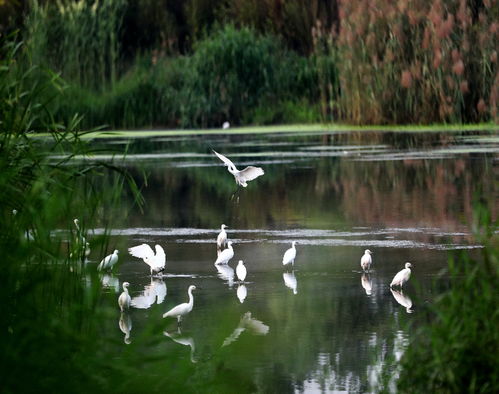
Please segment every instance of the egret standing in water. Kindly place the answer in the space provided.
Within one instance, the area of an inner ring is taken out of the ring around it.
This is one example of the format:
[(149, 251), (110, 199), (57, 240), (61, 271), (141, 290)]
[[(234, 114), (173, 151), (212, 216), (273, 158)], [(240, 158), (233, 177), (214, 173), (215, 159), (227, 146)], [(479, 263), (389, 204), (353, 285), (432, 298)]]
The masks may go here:
[(244, 282), (245, 279), (247, 274), (247, 270), (242, 260), (239, 260), (238, 264), (236, 268), (236, 274), (240, 282)]
[(170, 317), (177, 318), (178, 325), (180, 325), (182, 317), (186, 315), (192, 311), (193, 307), (194, 298), (192, 292), (196, 290), (196, 286), (190, 285), (188, 289), (189, 301), (188, 303), (183, 303), (176, 306), (167, 312), (163, 314), (163, 318)]
[(151, 276), (153, 276), (153, 273), (161, 273), (165, 268), (166, 259), (166, 255), (163, 248), (159, 245), (155, 246), (156, 253), (154, 253), (153, 249), (148, 245), (144, 243), (144, 244), (127, 249), (132, 256), (140, 258), (150, 267)]
[(229, 260), (233, 258), (234, 254), (234, 252), (232, 246), (232, 241), (228, 241), (227, 246), (228, 244), (228, 248), (224, 250), (218, 255), (217, 259), (214, 264), (216, 265), (221, 264), (228, 264)]
[(372, 262), (372, 258), (371, 256), (372, 252), (368, 249), (366, 249), (364, 254), (361, 259), (360, 264), (364, 272), (368, 272), (370, 269)]
[(228, 171), (234, 176), (236, 183), (239, 186), (247, 187), (247, 182), (251, 181), (264, 174), (263, 169), (259, 167), (249, 166), (242, 170), (238, 170), (232, 161), (223, 155), (213, 150), (219, 159), (223, 161), (226, 166), (228, 167)]
[(410, 268), (412, 267), (411, 263), (407, 262), (405, 264), (405, 269), (402, 270), (397, 273), (393, 279), (390, 285), (390, 289), (391, 288), (395, 286), (398, 286), (402, 288), (404, 284), (408, 281), (411, 275), (411, 270)]
[(106, 256), (100, 263), (97, 268), (99, 271), (111, 269), (118, 261), (118, 250), (114, 250), (113, 254)]
[(125, 309), (129, 309), (131, 302), (131, 298), (128, 292), (129, 282), (124, 282), (122, 286), (123, 286), (123, 291), (120, 295), (118, 299), (118, 302), (121, 312), (125, 312)]
[(293, 241), (292, 243), (292, 247), (288, 249), (285, 253), (283, 257), (282, 264), (285, 266), (289, 264), (290, 264), (294, 265), (294, 261), (296, 256), (296, 250), (295, 246), (297, 243), (297, 241)]
[(72, 257), (77, 254), (80, 255), (81, 251), (83, 254), (83, 256), (88, 257), (90, 253), (90, 247), (79, 225), (79, 221), (76, 217), (73, 221), (75, 225), (76, 229), (76, 235), (75, 242), (76, 246), (75, 251), (71, 252), (70, 257)]
[(227, 227), (225, 224), (222, 224), (221, 227), (221, 231), (218, 235), (217, 238), (217, 249), (218, 255), (224, 246), (225, 247), (227, 243), (227, 234), (225, 230)]

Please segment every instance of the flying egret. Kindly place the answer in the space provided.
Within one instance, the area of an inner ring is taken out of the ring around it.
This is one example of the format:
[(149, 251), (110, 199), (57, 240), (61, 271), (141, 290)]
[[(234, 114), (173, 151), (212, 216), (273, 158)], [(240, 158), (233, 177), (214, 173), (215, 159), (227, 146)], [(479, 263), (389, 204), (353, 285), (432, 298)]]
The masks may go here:
[(179, 325), (181, 324), (181, 318), (191, 312), (193, 308), (194, 298), (192, 292), (196, 290), (196, 286), (190, 285), (188, 289), (189, 301), (188, 303), (183, 303), (176, 306), (167, 312), (163, 314), (163, 318), (170, 317), (176, 318)]
[(229, 260), (233, 258), (234, 254), (234, 252), (232, 246), (232, 241), (228, 241), (227, 245), (228, 247), (219, 254), (214, 264), (216, 265), (221, 264), (228, 264)]
[(259, 167), (249, 166), (242, 170), (238, 170), (231, 160), (219, 153), (213, 150), (213, 152), (217, 155), (219, 159), (223, 161), (228, 168), (228, 170), (234, 177), (237, 185), (244, 186), (242, 187), (247, 187), (247, 182), (253, 180), (262, 175), (264, 175), (263, 169)]
[(154, 273), (158, 273), (164, 271), (165, 267), (166, 259), (166, 255), (163, 248), (159, 245), (155, 245), (156, 254), (153, 250), (148, 244), (143, 244), (127, 249), (131, 255), (135, 257), (140, 258), (150, 267), (150, 271), (151, 277)]
[(217, 250), (219, 254), (221, 250), (221, 248), (226, 246), (227, 242), (227, 234), (225, 230), (227, 227), (225, 224), (222, 224), (221, 227), (221, 232), (218, 234), (217, 239)]
[(285, 266), (289, 264), (290, 264), (294, 265), (294, 261), (296, 256), (296, 250), (295, 246), (297, 243), (297, 241), (293, 241), (292, 243), (292, 247), (288, 249), (285, 253), (283, 257), (282, 264)]
[(396, 274), (392, 281), (390, 285), (390, 288), (394, 286), (399, 286), (402, 288), (404, 284), (408, 281), (411, 275), (411, 270), (410, 268), (412, 267), (411, 263), (407, 262), (405, 264), (405, 269), (403, 269)]
[(366, 295), (371, 295), (372, 293), (372, 281), (367, 273), (363, 273), (361, 277), (361, 284), (364, 289), (366, 293)]
[(294, 271), (290, 272), (292, 273), (287, 272), (283, 272), (283, 278), (285, 286), (289, 288), (293, 291), (293, 295), (298, 293), (297, 288), (297, 280)]
[(240, 282), (244, 282), (245, 278), (246, 278), (247, 272), (246, 266), (245, 266), (243, 261), (241, 260), (240, 259), (236, 268), (236, 274)]
[(113, 254), (111, 254), (105, 257), (100, 263), (97, 268), (100, 271), (110, 269), (118, 262), (118, 250), (114, 250)]
[(405, 295), (402, 291), (403, 290), (398, 290), (390, 289), (391, 292), (396, 301), (401, 305), (406, 308), (406, 312), (408, 313), (412, 313), (413, 312), (412, 307), (412, 302), (411, 298)]
[(365, 252), (360, 261), (361, 268), (362, 268), (364, 272), (369, 271), (372, 263), (372, 258), (371, 256), (372, 252), (368, 249), (366, 249)]
[(125, 312), (122, 312), (120, 316), (119, 323), (119, 327), (121, 331), (125, 334), (124, 338), (124, 342), (125, 344), (129, 344), (131, 343), (130, 336), (130, 332), (132, 329), (132, 322), (131, 318), (129, 314)]
[(243, 303), (247, 296), (247, 289), (245, 285), (244, 284), (240, 284), (237, 289), (236, 294), (240, 302)]
[(124, 282), (122, 286), (123, 286), (123, 291), (120, 295), (118, 299), (118, 302), (121, 312), (125, 312), (125, 309), (129, 309), (131, 302), (131, 298), (128, 292), (129, 282)]

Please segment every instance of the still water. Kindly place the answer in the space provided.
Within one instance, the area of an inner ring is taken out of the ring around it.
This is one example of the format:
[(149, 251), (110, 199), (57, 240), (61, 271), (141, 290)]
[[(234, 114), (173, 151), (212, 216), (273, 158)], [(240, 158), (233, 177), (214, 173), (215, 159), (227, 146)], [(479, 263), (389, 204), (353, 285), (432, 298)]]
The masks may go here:
[[(381, 371), (391, 376), (391, 391), (397, 375), (396, 364), (418, 322), (418, 309), (435, 298), (435, 279), (445, 286), (445, 269), (449, 253), (463, 248), (476, 257), (480, 250), (470, 231), (473, 199), (480, 196), (489, 202), (489, 209), (496, 215), (495, 188), (499, 139), (491, 133), (420, 133), (356, 132), (352, 133), (292, 133), (248, 135), (166, 136), (127, 139), (117, 138), (95, 141), (96, 147), (112, 148), (118, 157), (126, 151), (122, 164), (132, 172), (141, 186), (145, 202), (142, 212), (136, 208), (111, 231), (109, 253), (116, 248), (120, 250), (120, 262), (112, 274), (101, 277), (107, 297), (104, 302), (116, 310), (110, 330), (123, 347), (156, 355), (155, 362), (165, 362), (157, 388), (168, 387), (168, 379), (186, 378), (176, 385), (186, 391), (237, 392), (376, 392)], [(143, 243), (163, 245), (167, 256), (165, 276), (150, 278), (148, 265), (128, 254), (127, 248)], [(249, 183), (246, 189), (237, 190), (234, 179), (210, 150), (214, 149), (228, 156), (240, 169), (249, 164), (263, 167), (265, 175)], [(232, 240), (235, 254), (227, 266), (216, 266), (216, 238), (222, 224), (227, 224), (228, 239)], [(188, 302), (187, 287), (194, 283), (194, 308), (178, 329), (176, 319), (162, 319), (162, 314), (179, 303)], [(408, 260), (413, 266), (412, 277), (401, 293), (389, 290), (389, 282)], [(121, 315), (116, 300), (123, 281), (130, 281), (131, 311)], [(283, 268), (281, 260), (292, 241), (298, 241), (294, 267)], [(366, 248), (373, 252), (372, 273), (362, 274), (359, 261)], [(238, 282), (234, 271), (239, 259), (245, 262), (248, 272), (244, 285)], [(103, 226), (88, 229), (89, 238), (103, 233)], [(148, 349), (134, 344), (155, 337)], [(90, 263), (98, 263), (103, 256), (90, 254)], [(155, 330), (147, 327), (150, 321), (157, 322)], [(96, 155), (95, 159), (106, 160), (111, 156)], [(174, 375), (175, 368), (184, 368), (182, 374)], [(124, 205), (131, 205), (124, 195)]]

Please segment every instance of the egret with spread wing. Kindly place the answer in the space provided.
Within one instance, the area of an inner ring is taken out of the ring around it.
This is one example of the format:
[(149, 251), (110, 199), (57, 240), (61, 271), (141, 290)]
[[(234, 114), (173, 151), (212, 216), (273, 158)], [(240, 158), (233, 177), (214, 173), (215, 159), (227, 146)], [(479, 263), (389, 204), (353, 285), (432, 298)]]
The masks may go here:
[(166, 259), (166, 255), (163, 248), (159, 245), (155, 246), (156, 254), (150, 246), (146, 244), (143, 244), (138, 246), (132, 247), (128, 249), (129, 252), (132, 256), (140, 258), (150, 267), (151, 276), (155, 273), (159, 273), (164, 271), (165, 267)]
[(232, 161), (223, 155), (213, 150), (213, 151), (224, 164), (228, 167), (228, 171), (235, 177), (236, 184), (247, 188), (247, 182), (253, 180), (262, 175), (264, 175), (263, 169), (259, 167), (249, 166), (242, 170), (238, 170)]

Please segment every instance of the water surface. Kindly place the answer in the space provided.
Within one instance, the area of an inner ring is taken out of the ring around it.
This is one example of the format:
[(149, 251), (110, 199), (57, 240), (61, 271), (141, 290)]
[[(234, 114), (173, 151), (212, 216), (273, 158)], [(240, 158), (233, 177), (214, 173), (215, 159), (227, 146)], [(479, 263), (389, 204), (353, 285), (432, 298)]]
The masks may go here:
[[(120, 249), (120, 264), (113, 274), (102, 279), (106, 292), (113, 294), (104, 301), (117, 310), (113, 324), (117, 339), (134, 347), (136, 337), (153, 336), (157, 341), (147, 350), (165, 358), (164, 385), (174, 365), (183, 366), (194, 379), (185, 383), (185, 391), (198, 391), (200, 381), (209, 392), (375, 392), (382, 369), (397, 378), (393, 361), (399, 359), (418, 320), (418, 310), (436, 296), (432, 281), (445, 282), (446, 276), (441, 274), (451, 252), (462, 249), (477, 257), (480, 248), (470, 232), (473, 200), (477, 195), (488, 201), (491, 212), (497, 214), (495, 183), (499, 142), (496, 136), (487, 132), (411, 133), (379, 132), (326, 133), (320, 132), (247, 135), (221, 135), (98, 140), (94, 144), (113, 149), (116, 155), (97, 155), (90, 160), (116, 160), (126, 150), (122, 164), (136, 176), (145, 197), (143, 212), (138, 209), (111, 229), (110, 250)], [(163, 245), (167, 255), (166, 274), (161, 278), (150, 278), (147, 265), (126, 253), (127, 248), (142, 243)], [(252, 164), (264, 168), (265, 175), (249, 183), (246, 189), (238, 190), (233, 178), (210, 150), (214, 149), (230, 157), (239, 168)], [(188, 285), (197, 285), (194, 308), (179, 330), (174, 319), (162, 319), (162, 314), (178, 303), (186, 302)], [(217, 254), (215, 240), (223, 222), (236, 252), (228, 266), (214, 267)], [(390, 291), (389, 282), (408, 260), (413, 264), (413, 276), (402, 292)], [(129, 281), (133, 304), (129, 313), (121, 317), (115, 300), (122, 281)], [(295, 265), (284, 269), (280, 260), (292, 241), (298, 241)], [(361, 273), (360, 260), (365, 248), (373, 251), (373, 270), (368, 274)], [(239, 284), (233, 273), (239, 259), (244, 260), (249, 272), (245, 284)], [(88, 224), (89, 238), (103, 234), (104, 223)], [(161, 330), (147, 330), (150, 321), (160, 322)], [(90, 256), (90, 267), (101, 259), (94, 251)], [(132, 201), (125, 194), (122, 205), (129, 207)], [(140, 178), (141, 171), (147, 173), (147, 183)]]

